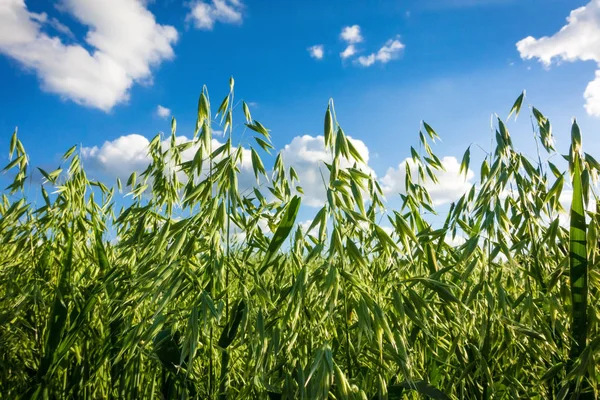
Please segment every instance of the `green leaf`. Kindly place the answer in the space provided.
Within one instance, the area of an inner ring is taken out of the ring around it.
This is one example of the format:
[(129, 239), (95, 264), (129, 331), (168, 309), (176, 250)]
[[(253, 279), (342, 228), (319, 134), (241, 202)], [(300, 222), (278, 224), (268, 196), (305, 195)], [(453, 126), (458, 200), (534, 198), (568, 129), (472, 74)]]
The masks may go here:
[(11, 160), (13, 156), (14, 152), (16, 148), (17, 142), (17, 130), (15, 127), (15, 131), (13, 133), (11, 137), (9, 149), (9, 160)]
[(245, 125), (252, 130), (263, 135), (266, 139), (270, 139), (270, 135), (267, 129), (259, 122), (255, 120), (254, 123), (248, 124), (250, 123), (246, 123)]
[(571, 205), (569, 238), (570, 248), (569, 252), (570, 272), (570, 284), (572, 307), (572, 331), (573, 343), (571, 348), (570, 357), (573, 363), (587, 345), (587, 327), (588, 281), (588, 268), (586, 234), (586, 226), (584, 204), (584, 194), (582, 188), (581, 171), (581, 159), (577, 150), (582, 140), (575, 122), (573, 126), (572, 144), (573, 148), (571, 163), (573, 175), (572, 180), (573, 193)]
[(254, 138), (260, 147), (265, 151), (270, 154), (270, 149), (274, 149), (274, 147), (269, 143), (262, 139), (258, 137), (254, 137)]
[(221, 115), (221, 122), (222, 122), (227, 109), (229, 105), (229, 100), (230, 98), (229, 93), (224, 99), (218, 109), (217, 114), (217, 115)]
[(349, 153), (352, 157), (355, 160), (361, 163), (364, 163), (364, 160), (362, 156), (358, 151), (353, 144), (351, 140), (347, 139), (346, 141)]
[(66, 160), (67, 159), (73, 154), (77, 147), (78, 146), (74, 145), (62, 156), (62, 159)]
[(258, 179), (258, 175), (259, 173), (264, 175), (266, 172), (263, 164), (261, 159), (257, 153), (254, 148), (251, 148), (251, 158), (253, 169), (255, 176), (256, 179)]
[(562, 370), (564, 370), (565, 366), (564, 362), (558, 362), (558, 363), (554, 365), (546, 371), (546, 373), (541, 377), (541, 381), (547, 381), (553, 378), (559, 374)]
[(284, 242), (290, 233), (295, 222), (296, 217), (300, 207), (301, 201), (300, 196), (294, 196), (286, 208), (286, 210), (272, 238), (266, 253), (265, 254), (260, 269), (261, 275), (267, 268), (277, 252)]
[(327, 148), (331, 145), (332, 141), (333, 133), (333, 126), (332, 117), (330, 109), (330, 106), (328, 105), (325, 116), (324, 125), (324, 137), (325, 147)]
[(42, 174), (47, 181), (53, 183), (51, 184), (55, 184), (56, 180), (56, 179), (60, 174), (62, 171), (62, 169), (58, 169), (50, 173), (48, 173), (44, 170), (38, 167), (38, 169)]
[(435, 280), (426, 278), (415, 278), (414, 280), (421, 282), (423, 285), (436, 292), (443, 301), (449, 302), (460, 303), (460, 300), (452, 294), (452, 292), (448, 289), (447, 285)]
[(468, 174), (470, 161), (470, 145), (465, 152), (462, 159), (459, 171), (459, 175), (464, 173), (465, 177), (466, 178)]
[(137, 173), (134, 170), (133, 174), (132, 172), (126, 183), (126, 186), (130, 186), (131, 187), (135, 186), (136, 182)]
[(20, 164), (26, 159), (26, 155), (22, 155), (16, 158), (12, 161), (4, 168), (2, 172), (8, 171), (18, 164)]
[(418, 381), (405, 381), (399, 384), (391, 385), (388, 386), (389, 400), (399, 400), (405, 398), (404, 394), (404, 390), (413, 390), (431, 399), (436, 400), (450, 400), (450, 397), (438, 389), (427, 382), (422, 380)]
[(313, 219), (309, 227), (306, 232), (307, 233), (317, 226), (317, 224), (322, 223), (322, 222), (326, 216), (326, 212), (327, 210), (325, 206), (324, 205), (317, 213)]
[(385, 247), (389, 247), (393, 250), (399, 251), (397, 250), (399, 250), (396, 243), (394, 242), (384, 229), (379, 226), (375, 224), (374, 226), (376, 235), (378, 238), (381, 244)]
[(242, 103), (243, 106), (243, 110), (246, 121), (247, 124), (251, 123), (252, 119), (250, 111), (248, 106), (244, 100)]
[(51, 312), (47, 322), (46, 335), (44, 349), (44, 354), (38, 370), (37, 378), (38, 382), (44, 381), (47, 377), (48, 372), (56, 360), (55, 356), (55, 352), (61, 342), (66, 326), (68, 311), (68, 304), (67, 300), (70, 294), (70, 280), (73, 264), (73, 244), (74, 240), (73, 233), (73, 226), (68, 232), (66, 248), (62, 262), (60, 276), (57, 288), (55, 290), (54, 299)]
[(438, 138), (439, 140), (439, 136), (438, 135), (432, 127), (424, 121), (423, 120), (423, 125), (424, 127), (431, 139), (435, 139)]
[(571, 132), (571, 144), (572, 152), (579, 153), (581, 150), (581, 135), (579, 127), (575, 119), (573, 121)]
[(365, 259), (356, 245), (352, 240), (348, 239), (346, 239), (346, 244), (345, 249), (347, 253), (354, 262), (358, 265), (364, 268), (367, 264)]
[(198, 108), (197, 123), (198, 126), (202, 126), (210, 116), (210, 107), (208, 99), (203, 91), (200, 96), (198, 104)]
[(223, 330), (218, 342), (219, 346), (224, 349), (228, 348), (236, 337), (240, 323), (246, 311), (246, 303), (242, 298), (238, 303), (234, 311), (230, 320)]
[(340, 154), (349, 160), (349, 154), (348, 141), (341, 127), (337, 131), (335, 142), (335, 149), (334, 153), (336, 158), (338, 158)]
[(526, 91), (524, 89), (523, 91), (518, 97), (514, 103), (506, 120), (510, 119), (511, 115), (515, 112), (515, 120), (516, 120), (519, 114), (525, 95)]

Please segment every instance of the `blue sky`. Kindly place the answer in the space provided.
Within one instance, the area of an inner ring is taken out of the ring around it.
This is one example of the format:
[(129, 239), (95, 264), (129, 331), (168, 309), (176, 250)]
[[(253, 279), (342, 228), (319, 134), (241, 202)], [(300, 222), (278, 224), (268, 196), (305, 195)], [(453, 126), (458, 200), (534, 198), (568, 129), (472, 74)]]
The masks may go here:
[[(319, 162), (319, 140), (328, 99), (333, 97), (339, 121), (348, 135), (365, 145), (360, 148), (369, 155), (368, 167), (383, 181), (390, 183), (390, 195), (400, 190), (393, 182), (395, 169), (409, 156), (409, 146), (417, 144), (420, 121), (425, 120), (436, 129), (444, 141), (435, 146), (436, 155), (460, 159), (466, 147), (475, 142), (487, 148), (490, 140), (490, 115), (495, 112), (505, 119), (514, 99), (526, 88), (528, 104), (533, 104), (552, 120), (559, 149), (567, 150), (571, 116), (579, 119), (587, 152), (598, 154), (600, 143), (594, 138), (600, 125), (600, 79), (594, 81), (600, 58), (600, 0), (527, 0), (309, 1), (210, 0), (183, 2), (168, 0), (65, 0), (58, 2), (35, 0), (0, 0), (0, 148), (8, 149), (8, 141), (16, 125), (34, 166), (55, 167), (63, 151), (77, 143), (87, 150), (87, 165), (105, 175), (117, 175), (127, 168), (140, 168), (139, 146), (143, 146), (143, 137), (150, 138), (160, 131), (169, 132), (169, 118), (157, 115), (159, 104), (178, 119), (178, 134), (190, 137), (195, 119), (197, 97), (206, 83), (214, 108), (227, 93), (229, 76), (235, 76), (236, 98), (250, 102), (253, 116), (270, 129), (277, 150), (286, 149), (289, 163), (298, 167), (307, 187)], [(517, 148), (534, 156), (535, 148), (526, 109), (517, 122), (509, 125)], [(447, 200), (443, 194), (464, 183), (445, 175), (449, 188), (440, 191), (440, 204)], [(340, 54), (352, 44), (356, 53), (344, 60)], [(243, 128), (241, 115), (236, 123), (238, 134)], [(314, 191), (312, 203), (318, 204), (320, 193)], [(322, 54), (310, 50), (312, 46), (322, 46)], [(0, 160), (6, 164), (8, 151), (3, 151)]]

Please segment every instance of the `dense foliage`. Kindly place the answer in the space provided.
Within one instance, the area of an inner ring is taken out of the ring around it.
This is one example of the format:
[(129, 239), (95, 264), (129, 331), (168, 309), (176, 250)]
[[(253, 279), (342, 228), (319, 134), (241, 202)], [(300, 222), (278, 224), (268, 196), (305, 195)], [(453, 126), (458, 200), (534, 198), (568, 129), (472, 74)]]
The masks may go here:
[[(175, 120), (168, 146), (159, 134), (148, 146), (152, 162), (142, 175), (133, 174), (127, 183), (130, 199), (119, 211), (121, 184), (113, 189), (86, 177), (76, 147), (64, 154), (64, 170), (45, 171), (41, 205), (32, 201), (26, 152), (15, 134), (11, 143), (11, 163), (5, 168), (15, 175), (0, 204), (0, 398), (99, 398), (342, 399), (430, 398), (437, 399), (595, 398), (600, 390), (599, 346), (600, 250), (598, 246), (600, 214), (595, 209), (595, 181), (600, 165), (582, 150), (579, 128), (573, 123), (568, 172), (563, 172), (545, 156), (555, 154), (549, 120), (533, 107), (530, 112), (540, 153), (535, 161), (514, 150), (505, 122), (496, 119), (495, 149), (486, 156), (480, 168), (480, 181), (451, 206), (443, 224), (434, 228), (423, 215), (435, 210), (423, 182), (434, 179), (442, 163), (429, 147), (438, 134), (424, 122), (418, 150), (412, 149), (414, 171), (409, 167), (399, 210), (386, 210), (379, 182), (363, 167), (358, 153), (337, 122), (331, 102), (325, 114), (324, 139), (333, 161), (326, 165), (327, 202), (304, 231), (295, 220), (301, 203), (296, 172), (277, 157), (268, 172), (259, 155), (272, 148), (268, 129), (252, 119), (246, 103), (241, 103), (247, 129), (256, 133), (256, 149), (249, 152), (259, 186), (244, 192), (237, 187), (244, 149), (231, 143), (234, 105), (232, 80), (229, 93), (213, 117), (206, 89), (201, 94), (193, 141), (177, 141)], [(225, 132), (226, 143), (214, 149), (210, 130), (217, 122)], [(559, 201), (565, 185), (572, 185), (570, 218)], [(460, 172), (469, 170), (470, 153), (466, 150)], [(524, 96), (519, 96), (510, 114), (518, 115)], [(448, 239), (458, 235), (467, 238), (462, 245)], [(182, 158), (183, 151), (194, 151), (193, 159)]]

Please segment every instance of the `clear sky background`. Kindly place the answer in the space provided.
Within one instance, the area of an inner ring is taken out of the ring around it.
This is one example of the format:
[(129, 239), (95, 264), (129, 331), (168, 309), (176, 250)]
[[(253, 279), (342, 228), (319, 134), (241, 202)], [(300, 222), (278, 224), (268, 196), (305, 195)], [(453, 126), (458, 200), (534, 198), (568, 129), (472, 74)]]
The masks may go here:
[[(402, 164), (417, 141), (421, 119), (429, 122), (443, 138), (434, 148), (447, 167), (442, 187), (433, 190), (434, 199), (440, 206), (453, 200), (478, 179), (474, 170), (466, 182), (456, 174), (463, 152), (472, 142), (488, 148), (490, 141), (490, 117), (495, 111), (504, 119), (521, 90), (527, 89), (526, 103), (538, 107), (553, 123), (558, 149), (567, 152), (571, 119), (576, 116), (582, 128), (585, 150), (599, 156), (600, 113), (600, 51), (600, 0), (390, 0), (322, 1), (208, 0), (183, 2), (172, 0), (0, 0), (0, 137), (0, 163), (7, 164), (9, 139), (16, 125), (34, 166), (55, 169), (64, 150), (75, 144), (81, 145), (84, 162), (99, 177), (125, 176), (146, 164), (145, 145), (159, 131), (169, 132), (171, 115), (177, 118), (179, 135), (191, 136), (195, 120), (197, 99), (203, 85), (207, 85), (214, 110), (227, 93), (229, 76), (235, 77), (236, 98), (249, 102), (253, 117), (270, 129), (277, 150), (282, 150), (287, 163), (296, 167), (308, 196), (304, 203), (315, 208), (324, 201), (318, 169), (325, 157), (322, 141), (323, 118), (329, 97), (334, 99), (340, 124), (354, 140), (391, 198), (403, 187)], [(536, 151), (526, 107), (517, 121), (508, 125), (517, 148), (534, 156)], [(247, 146), (240, 113), (234, 134)]]

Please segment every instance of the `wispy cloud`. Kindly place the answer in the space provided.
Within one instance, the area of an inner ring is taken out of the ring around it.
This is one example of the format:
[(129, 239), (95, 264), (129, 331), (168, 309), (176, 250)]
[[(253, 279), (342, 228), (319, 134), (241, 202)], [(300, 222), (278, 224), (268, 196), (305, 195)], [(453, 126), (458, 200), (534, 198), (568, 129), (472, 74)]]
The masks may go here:
[(347, 58), (351, 57), (357, 53), (357, 52), (356, 48), (354, 44), (349, 44), (344, 51), (340, 53), (340, 57), (343, 59), (347, 59)]
[(242, 23), (243, 17), (242, 13), (243, 9), (243, 4), (238, 0), (213, 0), (210, 2), (198, 1), (192, 2), (190, 11), (186, 17), (186, 21), (191, 21), (197, 29), (208, 30), (212, 30), (216, 22), (234, 24), (238, 24)]
[(518, 0), (423, 0), (422, 7), (430, 9), (439, 9), (462, 8), (479, 7), (510, 4)]
[(168, 118), (171, 114), (171, 110), (161, 105), (158, 105), (156, 111), (156, 115), (161, 118)]
[(61, 23), (58, 19), (54, 18), (49, 18), (46, 13), (30, 13), (30, 18), (44, 26), (50, 27), (51, 28), (58, 33), (60, 33), (72, 39), (74, 38), (74, 34), (69, 27)]
[(365, 67), (369, 67), (377, 62), (385, 64), (394, 59), (398, 58), (405, 45), (396, 36), (396, 38), (388, 40), (376, 53), (372, 53), (366, 56), (361, 56), (356, 60), (358, 64)]

